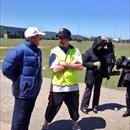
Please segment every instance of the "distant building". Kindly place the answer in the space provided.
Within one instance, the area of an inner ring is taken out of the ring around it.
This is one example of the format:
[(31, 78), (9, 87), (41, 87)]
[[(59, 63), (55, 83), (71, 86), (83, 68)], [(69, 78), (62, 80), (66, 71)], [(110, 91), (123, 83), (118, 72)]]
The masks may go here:
[[(16, 27), (12, 27), (8, 26), (0, 25), (0, 38), (24, 38), (24, 33), (26, 29), (24, 28)], [(54, 32), (46, 31), (45, 34), (46, 35), (42, 37), (43, 39), (48, 40), (56, 40), (57, 39), (56, 34), (58, 33)], [(89, 40), (91, 39), (84, 36), (78, 35), (72, 35), (72, 40), (75, 41), (76, 41), (80, 42)]]
[(118, 42), (121, 40), (119, 38), (115, 38), (114, 40), (113, 38), (113, 41)]
[(24, 34), (25, 28), (20, 28), (14, 27), (4, 26), (0, 25), (0, 38), (24, 38)]

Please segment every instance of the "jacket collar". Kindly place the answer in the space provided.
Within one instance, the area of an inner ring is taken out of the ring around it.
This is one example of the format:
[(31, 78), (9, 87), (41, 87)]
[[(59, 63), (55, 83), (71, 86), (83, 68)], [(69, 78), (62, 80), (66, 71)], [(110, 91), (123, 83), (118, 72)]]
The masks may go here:
[(59, 46), (65, 53), (69, 52), (67, 51), (74, 48), (73, 46), (69, 44), (68, 48), (61, 47), (59, 44)]
[(25, 40), (24, 44), (30, 48), (31, 49), (35, 51), (39, 50), (38, 49), (38, 47), (32, 43), (28, 42), (30, 41)]

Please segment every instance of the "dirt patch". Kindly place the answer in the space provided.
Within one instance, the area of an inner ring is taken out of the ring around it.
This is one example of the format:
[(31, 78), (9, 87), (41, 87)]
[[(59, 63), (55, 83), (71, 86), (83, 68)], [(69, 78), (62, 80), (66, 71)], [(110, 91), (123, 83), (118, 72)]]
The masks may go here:
[[(100, 109), (98, 113), (99, 114), (94, 114), (91, 110), (88, 115), (83, 113), (79, 110), (80, 115), (79, 122), (79, 123), (82, 129), (83, 130), (130, 130), (130, 117), (126, 118), (124, 118), (120, 115), (126, 110), (125, 105), (125, 91), (115, 90), (110, 89), (102, 87), (101, 93), (100, 104)], [(1, 120), (0, 118), (1, 124), (1, 130), (5, 130), (7, 129), (9, 130), (11, 122), (12, 116), (13, 107), (14, 99), (11, 93), (11, 81), (1, 75), (0, 86), (0, 97), (1, 107), (0, 114)], [(44, 119), (44, 115), (48, 101), (48, 97), (50, 85), (50, 79), (44, 78), (43, 81), (42, 87), (40, 93), (36, 102), (35, 108), (32, 114), (32, 117), (30, 123), (30, 130), (40, 130), (41, 127)], [(71, 123), (67, 108), (64, 104), (63, 105), (51, 124), (50, 123), (49, 130), (71, 130), (72, 123)], [(81, 84), (80, 85), (80, 104), (85, 87), (85, 84), (83, 83)], [(90, 103), (90, 107), (91, 109), (91, 105)]]

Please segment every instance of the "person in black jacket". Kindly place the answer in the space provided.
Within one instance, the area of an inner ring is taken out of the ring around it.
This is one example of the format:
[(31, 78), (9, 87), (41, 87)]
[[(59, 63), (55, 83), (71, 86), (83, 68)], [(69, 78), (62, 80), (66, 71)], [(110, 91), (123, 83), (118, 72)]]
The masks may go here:
[(122, 69), (122, 72), (118, 83), (118, 87), (123, 87), (121, 86), (126, 87), (126, 107), (127, 109), (123, 115), (122, 113), (122, 117), (126, 117), (130, 116), (130, 57), (128, 58), (124, 57), (126, 56), (121, 56), (117, 61), (117, 69)]
[(86, 67), (86, 74), (85, 78), (86, 88), (83, 97), (81, 105), (81, 111), (85, 113), (88, 113), (88, 108), (92, 91), (92, 90), (94, 86), (94, 92), (93, 97), (92, 108), (95, 113), (99, 112), (98, 111), (97, 106), (98, 108), (100, 94), (100, 90), (103, 79), (104, 78), (110, 79), (109, 78), (108, 68), (107, 57), (109, 53), (111, 53), (109, 49), (109, 43), (107, 38), (100, 36), (98, 37), (96, 37), (93, 44), (91, 48), (86, 51), (84, 55), (83, 53), (83, 66)]
[(107, 59), (108, 66), (108, 70), (109, 74), (112, 74), (112, 71), (116, 63), (115, 49), (114, 43), (113, 45), (111, 38), (110, 40), (109, 38), (109, 44), (108, 48), (110, 53), (109, 54), (107, 57), (108, 61)]

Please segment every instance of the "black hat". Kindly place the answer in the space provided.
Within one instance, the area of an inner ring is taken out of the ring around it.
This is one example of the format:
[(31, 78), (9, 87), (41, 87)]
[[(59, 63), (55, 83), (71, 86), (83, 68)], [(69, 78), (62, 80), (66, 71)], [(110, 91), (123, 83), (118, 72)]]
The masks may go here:
[(61, 28), (57, 34), (56, 33), (56, 37), (61, 38), (62, 37), (66, 39), (71, 40), (71, 33), (68, 29), (64, 28)]

